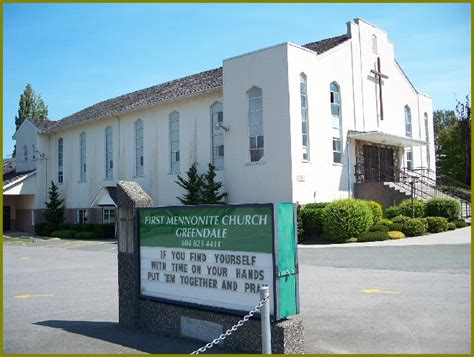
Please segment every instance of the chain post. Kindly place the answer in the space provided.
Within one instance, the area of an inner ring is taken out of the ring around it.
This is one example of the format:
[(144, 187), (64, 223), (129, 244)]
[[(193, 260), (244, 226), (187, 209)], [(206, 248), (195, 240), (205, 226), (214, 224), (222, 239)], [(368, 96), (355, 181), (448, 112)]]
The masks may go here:
[(269, 286), (264, 286), (260, 288), (260, 300), (265, 302), (261, 308), (261, 323), (262, 345), (262, 354), (271, 354), (271, 333), (270, 314), (269, 291)]

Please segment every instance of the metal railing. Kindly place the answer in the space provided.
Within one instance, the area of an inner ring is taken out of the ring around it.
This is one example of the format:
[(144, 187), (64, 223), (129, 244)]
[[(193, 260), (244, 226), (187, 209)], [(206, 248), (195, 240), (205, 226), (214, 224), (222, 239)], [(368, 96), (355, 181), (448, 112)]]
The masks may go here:
[(391, 184), (395, 188), (417, 199), (426, 200), (433, 197), (448, 197), (456, 199), (461, 204), (461, 218), (471, 218), (471, 204), (470, 189), (467, 185), (443, 175), (436, 175), (435, 172), (427, 168), (421, 168), (409, 169), (405, 167), (400, 169), (387, 165), (369, 165), (361, 163), (356, 163), (354, 172), (355, 178), (357, 183), (370, 182), (386, 182)]

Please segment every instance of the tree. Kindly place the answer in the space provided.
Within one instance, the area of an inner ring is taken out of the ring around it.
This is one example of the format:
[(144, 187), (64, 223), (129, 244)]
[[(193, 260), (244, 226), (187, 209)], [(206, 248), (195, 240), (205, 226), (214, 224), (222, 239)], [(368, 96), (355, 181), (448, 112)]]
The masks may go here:
[(64, 209), (63, 202), (64, 200), (60, 198), (59, 190), (57, 184), (56, 186), (52, 180), (51, 182), (51, 186), (48, 193), (48, 202), (45, 202), (46, 206), (45, 215), (47, 223), (51, 225), (55, 230), (59, 228), (59, 225), (64, 222)]
[(227, 193), (219, 193), (220, 189), (221, 189), (223, 184), (220, 182), (216, 182), (215, 179), (216, 175), (215, 168), (210, 162), (208, 165), (208, 171), (202, 177), (203, 184), (202, 191), (202, 204), (215, 204), (224, 203), (223, 201), (227, 195)]
[(457, 100), (456, 111), (459, 124), (460, 139), (460, 145), (461, 153), (463, 160), (463, 167), (462, 180), (465, 184), (470, 185), (471, 183), (471, 110), (470, 101), (468, 96), (464, 99), (466, 100), (465, 105)]
[(178, 174), (176, 183), (186, 191), (182, 198), (178, 197), (177, 198), (182, 204), (187, 205), (196, 205), (201, 203), (201, 193), (203, 184), (201, 175), (198, 174), (196, 165), (198, 164), (194, 163), (186, 173), (188, 179), (184, 179)]

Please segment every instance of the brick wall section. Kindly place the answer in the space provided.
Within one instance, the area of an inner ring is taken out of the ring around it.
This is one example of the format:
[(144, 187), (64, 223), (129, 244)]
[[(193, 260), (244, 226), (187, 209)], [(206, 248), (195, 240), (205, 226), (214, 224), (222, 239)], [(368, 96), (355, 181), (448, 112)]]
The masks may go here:
[(381, 182), (367, 182), (365, 183), (355, 183), (354, 188), (354, 197), (361, 199), (367, 199), (374, 200), (382, 204), (384, 208), (400, 203), (403, 200), (410, 197), (385, 185)]

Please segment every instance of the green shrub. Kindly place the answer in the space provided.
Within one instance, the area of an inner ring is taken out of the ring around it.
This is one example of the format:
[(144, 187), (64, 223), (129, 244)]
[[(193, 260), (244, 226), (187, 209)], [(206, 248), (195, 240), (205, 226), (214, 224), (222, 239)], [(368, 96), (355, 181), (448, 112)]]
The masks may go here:
[(79, 231), (79, 229), (78, 224), (70, 223), (64, 223), (59, 225), (59, 230), (72, 230)]
[(313, 203), (309, 203), (303, 206), (305, 207), (302, 208), (313, 209), (320, 209), (325, 208), (328, 203), (329, 202), (317, 202)]
[(375, 222), (377, 222), (382, 219), (383, 215), (382, 207), (381, 204), (373, 200), (365, 200), (366, 203), (369, 207), (372, 213), (374, 223)]
[(382, 219), (377, 222), (376, 223), (376, 224), (389, 226), (389, 225), (393, 223), (393, 221), (392, 220), (383, 218), (384, 219)]
[[(420, 218), (425, 216), (425, 204), (424, 202), (420, 200), (415, 199), (413, 200), (414, 214), (414, 218)], [(411, 218), (412, 218), (412, 203), (411, 199), (406, 199), (401, 202), (398, 207), (400, 208), (400, 214), (407, 216)]]
[(414, 219), (410, 219), (405, 223), (404, 224), (403, 228), (403, 232), (406, 236), (410, 236), (410, 237), (423, 235), (426, 231), (426, 229), (425, 225), (421, 220), (417, 218), (412, 218)]
[(112, 224), (94, 224), (94, 233), (96, 234), (96, 238), (106, 239), (111, 238), (115, 238), (115, 226), (112, 222)]
[(301, 212), (302, 224), (304, 234), (303, 235), (304, 239), (309, 239), (314, 236), (319, 236), (323, 231), (323, 215), (324, 210), (320, 208), (318, 209), (309, 207), (311, 208), (304, 207)]
[(304, 233), (302, 221), (302, 206), (299, 204), (297, 204), (297, 210), (296, 208), (297, 216), (297, 238), (298, 242), (301, 242), (304, 238)]
[(422, 217), (424, 218), (419, 218), (425, 226), (425, 229), (428, 230), (428, 222), (426, 217)]
[(409, 220), (410, 218), (410, 217), (403, 215), (399, 215), (391, 219), (395, 223), (399, 223), (403, 224)]
[(457, 200), (450, 198), (432, 198), (427, 201), (426, 206), (426, 215), (431, 216), (444, 217), (449, 220), (454, 220), (458, 218), (461, 210), (460, 204)]
[(384, 216), (389, 219), (391, 219), (397, 216), (401, 215), (401, 211), (399, 207), (397, 206), (391, 206), (385, 209), (385, 211)]
[(466, 222), (463, 220), (454, 220), (453, 223), (455, 224), (456, 228), (464, 228), (469, 226), (470, 224)]
[(86, 231), (84, 232), (78, 232), (75, 237), (77, 239), (93, 239), (97, 238), (96, 233), (94, 232), (90, 232)]
[(442, 217), (428, 217), (426, 218), (428, 225), (428, 232), (432, 233), (436, 233), (446, 231), (448, 230), (448, 221), (446, 218)]
[(57, 227), (54, 225), (50, 223), (44, 222), (38, 222), (40, 223), (35, 223), (35, 233), (40, 236), (50, 236), (53, 231), (57, 230)]
[(389, 239), (400, 239), (405, 238), (405, 235), (400, 231), (389, 231), (388, 233)]
[(93, 224), (81, 223), (83, 224), (76, 224), (76, 230), (80, 232), (93, 232), (95, 227), (95, 225)]
[(52, 238), (53, 237), (64, 238), (75, 238), (77, 233), (76, 231), (70, 230), (58, 230), (51, 233)]
[(456, 229), (456, 225), (454, 223), (450, 222), (448, 224), (448, 230), (454, 230)]
[(323, 216), (323, 230), (325, 238), (330, 241), (343, 242), (352, 237), (356, 237), (361, 233), (367, 231), (373, 224), (372, 212), (371, 211), (366, 203), (360, 200), (352, 199), (340, 199), (327, 204)]
[(388, 232), (376, 231), (370, 231), (368, 232), (364, 232), (360, 234), (357, 238), (357, 241), (360, 242), (379, 241), (388, 240), (389, 238)]
[(387, 232), (389, 231), (389, 227), (385, 225), (377, 224), (369, 228), (369, 231), (373, 232), (376, 231)]
[(403, 229), (403, 223), (393, 223), (388, 226), (389, 227), (389, 231), (402, 231)]

